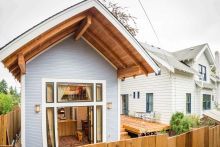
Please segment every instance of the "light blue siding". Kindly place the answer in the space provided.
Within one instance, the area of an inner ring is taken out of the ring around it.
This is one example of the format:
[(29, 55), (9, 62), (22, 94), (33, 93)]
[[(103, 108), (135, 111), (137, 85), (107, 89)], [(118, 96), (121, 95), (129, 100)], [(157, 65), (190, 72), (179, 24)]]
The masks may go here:
[(117, 140), (118, 135), (118, 128), (117, 128), (119, 121), (117, 118), (118, 112), (118, 85), (117, 72), (107, 61), (85, 42), (83, 40), (75, 41), (70, 37), (42, 54), (27, 64), (27, 71), (25, 79), (25, 96), (26, 100), (25, 105), (26, 113), (25, 119), (26, 123), (25, 127), (26, 147), (38, 147), (42, 146), (42, 119), (41, 112), (37, 114), (34, 110), (35, 104), (41, 104), (42, 98), (42, 78), (76, 79), (99, 80), (106, 80), (106, 92), (107, 102), (112, 102), (113, 107), (111, 110), (107, 110), (106, 115), (107, 118), (106, 123), (106, 133), (107, 141), (113, 141)]

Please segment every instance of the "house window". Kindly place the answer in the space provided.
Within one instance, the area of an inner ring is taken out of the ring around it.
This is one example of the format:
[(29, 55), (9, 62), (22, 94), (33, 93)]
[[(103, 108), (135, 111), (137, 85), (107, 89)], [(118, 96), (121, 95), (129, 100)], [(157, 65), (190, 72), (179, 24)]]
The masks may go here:
[(133, 91), (133, 97), (135, 100), (136, 95), (135, 91), (134, 93)]
[(186, 113), (191, 113), (191, 93), (186, 93)]
[(103, 96), (102, 88), (102, 84), (98, 83), (97, 85), (96, 83), (96, 101), (98, 102), (102, 101), (102, 94)]
[(51, 103), (54, 102), (54, 83), (52, 82), (47, 82), (46, 85), (46, 101), (47, 103)]
[(55, 138), (55, 131), (54, 116), (54, 108), (52, 108), (48, 107), (47, 109), (46, 107), (46, 123), (47, 135), (48, 147), (55, 147), (55, 141), (56, 143)]
[(102, 137), (103, 139), (102, 135), (103, 137), (102, 131), (103, 133), (102, 127), (103, 129), (102, 115), (103, 111), (102, 113), (102, 106), (97, 106), (96, 109), (96, 136), (97, 140), (96, 141), (97, 143), (102, 142)]
[(146, 112), (151, 113), (149, 112), (153, 112), (153, 93), (146, 93)]
[(140, 96), (140, 92), (137, 92), (137, 97), (139, 100)]
[(57, 92), (58, 102), (66, 102), (83, 101), (93, 101), (93, 83), (58, 83), (57, 86)]
[(199, 79), (204, 81), (208, 80), (207, 79), (206, 67), (200, 64), (199, 65)]
[(211, 108), (211, 95), (205, 94), (203, 94), (203, 110), (210, 110)]

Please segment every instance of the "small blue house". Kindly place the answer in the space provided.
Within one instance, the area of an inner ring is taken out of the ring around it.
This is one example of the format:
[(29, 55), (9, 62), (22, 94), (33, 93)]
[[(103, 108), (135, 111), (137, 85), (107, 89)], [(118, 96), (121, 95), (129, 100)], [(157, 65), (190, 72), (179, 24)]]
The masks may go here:
[(87, 0), (70, 7), (54, 15), (31, 28), (1, 48), (0, 53), (0, 59), (5, 66), (21, 84), (21, 136), (22, 146), (33, 147), (40, 147), (71, 146), (110, 141), (120, 140), (120, 80), (129, 77), (155, 72), (159, 72), (158, 66), (138, 42), (124, 27), (101, 3), (96, 0)]

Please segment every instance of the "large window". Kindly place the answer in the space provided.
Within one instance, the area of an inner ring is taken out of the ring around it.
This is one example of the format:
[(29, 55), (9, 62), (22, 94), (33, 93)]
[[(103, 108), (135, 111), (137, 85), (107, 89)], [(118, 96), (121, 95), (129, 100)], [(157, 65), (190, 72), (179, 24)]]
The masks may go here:
[(149, 112), (147, 113), (153, 112), (153, 93), (147, 93), (146, 96), (146, 112)]
[(191, 93), (186, 93), (186, 113), (191, 113)]
[(207, 74), (206, 67), (200, 64), (199, 65), (199, 79), (205, 81), (207, 80)]
[(66, 102), (83, 101), (93, 101), (93, 84), (89, 83), (58, 83), (57, 86), (57, 92), (58, 102)]
[(203, 94), (203, 110), (210, 110), (211, 108), (211, 95), (205, 94)]
[[(42, 90), (44, 94), (42, 106), (42, 114), (44, 119), (43, 126), (44, 130), (43, 136), (45, 139), (43, 143), (50, 147), (63, 146), (59, 144), (66, 144), (61, 137), (70, 136), (74, 138), (76, 133), (76, 130), (81, 129), (83, 133), (83, 137), (87, 138), (82, 140), (87, 140), (83, 143), (96, 143), (106, 141), (106, 136), (102, 134), (107, 129), (105, 128), (106, 122), (106, 116), (104, 115), (106, 112), (105, 103), (106, 95), (105, 82), (100, 80), (101, 81), (85, 80), (72, 80), (50, 79), (44, 82), (45, 83)], [(80, 131), (76, 134), (79, 135), (80, 137)]]

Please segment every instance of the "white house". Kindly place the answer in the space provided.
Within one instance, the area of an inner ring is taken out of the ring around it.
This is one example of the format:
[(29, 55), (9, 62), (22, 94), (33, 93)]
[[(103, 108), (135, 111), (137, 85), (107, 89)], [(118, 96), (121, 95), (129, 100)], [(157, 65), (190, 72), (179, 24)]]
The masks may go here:
[(154, 112), (160, 117), (160, 121), (165, 123), (169, 122), (172, 114), (177, 111), (183, 112), (189, 114), (196, 114), (201, 115), (203, 111), (208, 110), (214, 108), (214, 102), (217, 101), (216, 92), (218, 80), (217, 76), (212, 73), (216, 68), (215, 61), (211, 51), (208, 44), (204, 44), (185, 49), (175, 52), (171, 52), (145, 44), (142, 44), (146, 50), (153, 58), (157, 62), (161, 69), (161, 73), (159, 74), (152, 73), (147, 76), (142, 76), (132, 77), (124, 80), (121, 84), (121, 92), (122, 96), (121, 101), (121, 114), (125, 114), (134, 115), (138, 112), (143, 112), (147, 113)]
[(34, 26), (2, 47), (0, 51), (0, 60), (21, 83), (21, 142), (23, 147), (38, 147), (73, 146), (100, 142), (120, 140), (120, 80), (128, 77), (155, 72), (159, 73), (160, 69), (145, 50), (137, 41), (111, 13), (97, 0), (86, 0), (72, 6), (54, 15)]

